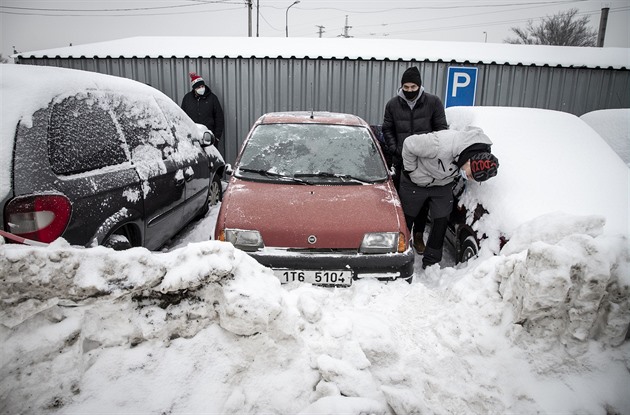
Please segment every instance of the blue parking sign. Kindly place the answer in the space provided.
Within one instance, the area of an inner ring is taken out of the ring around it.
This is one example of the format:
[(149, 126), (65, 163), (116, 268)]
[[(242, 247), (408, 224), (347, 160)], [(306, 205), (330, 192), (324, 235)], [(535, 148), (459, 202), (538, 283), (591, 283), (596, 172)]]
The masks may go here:
[(458, 106), (474, 106), (475, 101), (477, 78), (477, 73), (478, 69), (474, 67), (448, 67), (448, 74), (445, 107)]

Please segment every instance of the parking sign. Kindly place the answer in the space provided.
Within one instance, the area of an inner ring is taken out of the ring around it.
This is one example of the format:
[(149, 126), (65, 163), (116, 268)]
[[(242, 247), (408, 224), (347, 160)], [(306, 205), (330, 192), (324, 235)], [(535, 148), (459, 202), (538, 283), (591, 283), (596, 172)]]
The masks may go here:
[(474, 106), (477, 80), (477, 73), (478, 69), (474, 67), (448, 67), (448, 74), (445, 107), (456, 106)]

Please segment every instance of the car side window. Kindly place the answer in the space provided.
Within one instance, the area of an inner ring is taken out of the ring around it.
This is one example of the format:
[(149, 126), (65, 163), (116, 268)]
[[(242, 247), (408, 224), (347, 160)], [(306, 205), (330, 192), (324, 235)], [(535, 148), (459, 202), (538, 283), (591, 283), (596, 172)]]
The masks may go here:
[(128, 161), (122, 145), (122, 141), (110, 112), (93, 96), (88, 94), (69, 97), (53, 104), (51, 114), (48, 136), (48, 149), (51, 167), (55, 173), (63, 175), (79, 173), (119, 164)]
[(153, 160), (165, 160), (170, 158), (176, 150), (177, 143), (164, 116), (151, 96), (113, 96), (113, 109), (128, 146), (133, 162)]
[(196, 124), (190, 118), (176, 103), (171, 100), (164, 100), (156, 97), (156, 102), (163, 113), (166, 120), (170, 128), (171, 133), (176, 137), (177, 143), (177, 156), (183, 161), (189, 161), (198, 157), (202, 153), (200, 145), (195, 146), (195, 142), (199, 139), (201, 134)]
[(179, 140), (185, 139), (192, 140), (199, 135), (198, 130), (195, 124), (181, 108), (172, 101), (167, 101), (157, 98), (155, 99), (158, 105), (163, 112), (172, 131)]

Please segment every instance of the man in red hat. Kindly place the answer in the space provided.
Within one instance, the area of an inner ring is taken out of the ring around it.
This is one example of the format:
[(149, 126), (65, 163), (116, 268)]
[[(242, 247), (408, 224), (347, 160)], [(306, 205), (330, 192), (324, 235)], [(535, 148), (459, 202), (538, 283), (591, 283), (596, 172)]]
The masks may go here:
[(208, 129), (212, 131), (218, 141), (221, 139), (224, 131), (224, 114), (220, 103), (217, 97), (206, 84), (202, 77), (193, 72), (189, 74), (191, 81), (192, 90), (185, 95), (182, 101), (181, 107), (194, 122), (205, 125)]

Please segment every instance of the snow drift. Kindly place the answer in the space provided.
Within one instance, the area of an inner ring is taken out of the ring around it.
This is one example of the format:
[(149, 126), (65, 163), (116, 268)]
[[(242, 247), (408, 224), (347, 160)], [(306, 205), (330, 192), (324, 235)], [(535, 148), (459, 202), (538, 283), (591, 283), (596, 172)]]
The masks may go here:
[(626, 339), (630, 318), (630, 282), (628, 242), (624, 237), (602, 235), (602, 219), (595, 217), (546, 215), (520, 227), (499, 256), (482, 250), (480, 257), (460, 268), (429, 268), (412, 283), (363, 280), (346, 289), (328, 289), (302, 284), (281, 286), (271, 272), (229, 244), (213, 241), (194, 243), (167, 253), (153, 253), (138, 247), (121, 253), (101, 247), (87, 249), (71, 247), (61, 240), (47, 248), (0, 244), (0, 341), (2, 345), (0, 368), (0, 410), (4, 413), (176, 412), (251, 413), (370, 413), (393, 414), (426, 413), (630, 413), (630, 343)]

